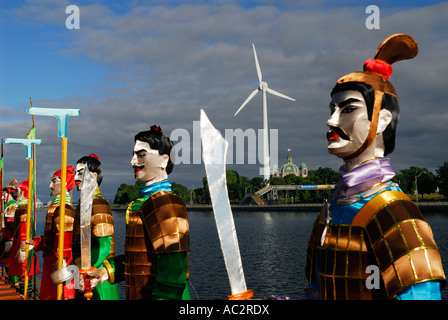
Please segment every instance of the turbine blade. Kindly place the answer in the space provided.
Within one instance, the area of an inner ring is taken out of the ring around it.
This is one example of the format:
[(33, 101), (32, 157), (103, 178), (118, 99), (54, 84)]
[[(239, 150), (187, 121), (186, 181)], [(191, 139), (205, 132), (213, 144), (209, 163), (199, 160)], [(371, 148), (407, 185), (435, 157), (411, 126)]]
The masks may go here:
[(267, 88), (266, 91), (274, 95), (287, 99), (292, 101), (296, 101), (295, 99), (287, 96), (270, 88)]
[(260, 67), (257, 56), (256, 50), (254, 44), (252, 44), (253, 46), (254, 55), (256, 67), (258, 78), (258, 79), (261, 84), (262, 80), (262, 75)]
[(235, 116), (239, 113), (250, 100), (257, 94), (258, 90), (259, 89), (255, 89), (248, 97), (240, 107), (234, 115)]

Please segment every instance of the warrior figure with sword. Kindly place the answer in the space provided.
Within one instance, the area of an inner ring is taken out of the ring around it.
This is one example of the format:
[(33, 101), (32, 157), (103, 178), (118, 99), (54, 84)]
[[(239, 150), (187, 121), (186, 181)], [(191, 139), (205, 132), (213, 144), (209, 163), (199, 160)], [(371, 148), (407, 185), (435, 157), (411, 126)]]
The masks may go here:
[[(116, 282), (120, 282), (123, 273), (126, 286), (126, 300), (140, 300), (144, 299), (167, 300), (189, 300), (190, 296), (188, 285), (189, 226), (186, 207), (182, 199), (171, 193), (171, 183), (168, 177), (172, 170), (174, 165), (170, 158), (171, 151), (174, 146), (169, 137), (164, 134), (159, 126), (154, 125), (147, 131), (142, 131), (135, 136), (135, 142), (131, 164), (134, 170), (135, 179), (145, 182), (145, 186), (140, 190), (138, 198), (129, 204), (126, 214), (126, 237), (124, 263), (124, 273), (116, 256), (115, 266), (118, 270), (114, 276)], [(102, 277), (101, 281), (107, 280)]]
[[(108, 281), (91, 281), (92, 297), (93, 300), (119, 300), (117, 283), (109, 276), (115, 273), (114, 259), (115, 255), (115, 242), (113, 216), (108, 202), (100, 193), (100, 187), (103, 177), (102, 165), (98, 157), (94, 153), (80, 158), (77, 162), (75, 174), (75, 182), (77, 189), (81, 192), (80, 203), (76, 208), (76, 213), (72, 247), (74, 261), (79, 268), (95, 268), (89, 272), (94, 277), (98, 276), (98, 278), (107, 277)], [(88, 228), (92, 231), (84, 234), (87, 239), (81, 236), (81, 228)], [(82, 255), (86, 252), (90, 255), (90, 263), (86, 263), (89, 259)], [(92, 206), (84, 206), (82, 202), (89, 202)], [(82, 289), (85, 281), (81, 278), (80, 286)], [(92, 183), (87, 178), (86, 174), (90, 174)], [(83, 247), (90, 243), (90, 248)], [(83, 212), (84, 207), (88, 210)], [(87, 193), (83, 191), (90, 189)]]

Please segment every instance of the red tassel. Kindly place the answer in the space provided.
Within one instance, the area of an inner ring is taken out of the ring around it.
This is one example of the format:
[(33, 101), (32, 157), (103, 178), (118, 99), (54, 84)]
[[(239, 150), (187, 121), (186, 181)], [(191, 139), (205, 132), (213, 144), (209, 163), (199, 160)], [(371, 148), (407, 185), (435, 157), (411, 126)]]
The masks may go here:
[(389, 79), (393, 71), (391, 65), (387, 63), (380, 60), (373, 59), (369, 59), (365, 61), (364, 66), (364, 71), (365, 71), (381, 75), (382, 76), (387, 79)]

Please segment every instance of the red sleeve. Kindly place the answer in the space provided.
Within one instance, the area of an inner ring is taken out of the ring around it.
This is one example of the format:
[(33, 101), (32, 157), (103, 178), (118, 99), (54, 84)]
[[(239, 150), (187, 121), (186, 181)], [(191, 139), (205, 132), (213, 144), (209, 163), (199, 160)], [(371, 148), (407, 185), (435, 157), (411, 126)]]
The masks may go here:
[[(67, 259), (72, 257), (72, 233), (71, 231), (69, 232), (64, 232), (64, 241), (63, 258)], [(54, 251), (57, 257), (58, 254), (59, 242), (59, 233), (56, 233), (54, 243)]]

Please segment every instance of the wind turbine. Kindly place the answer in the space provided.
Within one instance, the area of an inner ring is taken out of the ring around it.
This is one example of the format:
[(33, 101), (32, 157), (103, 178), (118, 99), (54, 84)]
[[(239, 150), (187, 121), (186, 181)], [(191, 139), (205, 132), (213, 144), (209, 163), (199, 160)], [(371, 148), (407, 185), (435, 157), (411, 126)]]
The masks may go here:
[(253, 48), (254, 55), (256, 68), (259, 82), (258, 88), (253, 91), (243, 103), (234, 115), (235, 116), (239, 113), (254, 96), (260, 91), (263, 93), (263, 133), (264, 141), (263, 145), (264, 149), (263, 155), (264, 161), (264, 167), (263, 174), (265, 180), (268, 180), (270, 176), (269, 143), (268, 126), (267, 103), (266, 92), (277, 96), (283, 98), (293, 101), (296, 100), (272, 89), (268, 87), (267, 82), (263, 81), (260, 67), (257, 56), (256, 50), (254, 44), (252, 44)]

